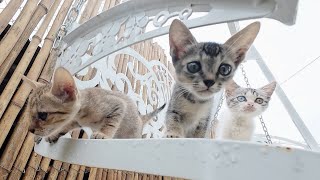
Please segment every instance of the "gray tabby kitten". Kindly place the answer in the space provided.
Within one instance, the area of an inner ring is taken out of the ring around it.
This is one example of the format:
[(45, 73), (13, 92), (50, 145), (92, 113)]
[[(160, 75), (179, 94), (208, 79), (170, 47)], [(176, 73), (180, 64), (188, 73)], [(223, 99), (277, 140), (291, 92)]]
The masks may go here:
[(78, 128), (87, 127), (91, 128), (93, 132), (91, 139), (131, 138), (142, 138), (142, 130), (144, 125), (166, 106), (165, 105), (146, 115), (139, 115), (136, 104), (125, 94), (118, 92), (105, 90), (101, 88), (89, 88), (81, 90), (77, 89), (75, 82), (72, 76), (66, 69), (60, 67), (56, 69), (53, 78), (53, 82), (49, 84), (42, 84), (24, 77), (23, 80), (32, 86), (33, 92), (30, 94), (27, 108), (30, 116), (30, 125), (29, 130), (39, 137), (35, 141), (40, 142), (40, 137), (46, 136), (45, 140), (51, 143), (55, 142), (62, 136), (70, 131)]
[(232, 78), (239, 64), (243, 61), (248, 50), (259, 32), (260, 26), (260, 22), (254, 22), (233, 36), (223, 44), (219, 44), (211, 42), (198, 43), (189, 30), (180, 20), (174, 20), (170, 27), (169, 33), (170, 53), (176, 73), (176, 83), (173, 89), (172, 97), (170, 101), (166, 116), (166, 127), (167, 131), (165, 136), (168, 138), (205, 138), (213, 104), (213, 98), (214, 94), (221, 90), (226, 82)]
[(255, 123), (254, 118), (262, 114), (268, 107), (269, 102), (274, 91), (276, 87), (276, 82), (272, 82), (258, 89), (248, 88), (243, 88), (238, 85), (232, 80), (228, 84), (226, 87), (226, 95), (227, 108), (221, 113), (220, 122), (217, 129), (218, 139), (228, 139), (246, 141), (250, 141), (254, 133), (255, 127)]

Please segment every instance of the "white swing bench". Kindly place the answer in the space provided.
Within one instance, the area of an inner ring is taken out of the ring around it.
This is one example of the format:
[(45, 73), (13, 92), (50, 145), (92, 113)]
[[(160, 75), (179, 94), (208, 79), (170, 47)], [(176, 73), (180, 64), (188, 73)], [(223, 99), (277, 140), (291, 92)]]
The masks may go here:
[[(171, 86), (167, 85), (168, 81), (174, 81), (168, 69), (157, 60), (149, 61), (128, 46), (168, 33), (167, 19), (179, 18), (190, 28), (222, 23), (227, 23), (232, 34), (238, 30), (238, 24), (234, 22), (248, 19), (267, 18), (275, 19), (287, 25), (294, 25), (296, 16), (298, 1), (294, 0), (133, 0), (121, 4), (109, 10), (98, 15), (82, 25), (74, 23), (63, 40), (62, 54), (59, 58), (57, 66), (61, 65), (69, 69), (73, 74), (85, 75), (89, 66), (97, 68), (97, 75), (87, 82), (76, 79), (80, 88), (92, 87), (99, 84), (104, 88), (109, 89), (107, 78), (120, 90), (124, 90), (124, 82), (130, 82), (124, 74), (115, 72), (114, 63), (116, 54), (126, 54), (133, 57), (147, 67), (148, 71), (144, 76), (134, 72), (132, 63), (128, 63), (128, 67), (135, 77), (148, 87), (147, 93), (151, 104), (145, 105), (140, 95), (135, 92), (133, 87), (128, 87), (128, 95), (137, 101), (140, 112), (151, 111), (154, 104), (162, 104), (170, 99)], [(283, 147), (258, 143), (231, 141), (221, 141), (210, 139), (159, 139), (163, 134), (158, 130), (164, 119), (164, 112), (160, 113), (157, 121), (152, 126), (146, 127), (144, 133), (153, 135), (153, 139), (90, 140), (82, 139), (60, 138), (57, 143), (51, 145), (43, 141), (35, 147), (35, 151), (43, 156), (60, 161), (94, 167), (124, 170), (159, 175), (203, 180), (222, 179), (260, 179), (264, 180), (275, 179), (283, 179), (298, 180), (302, 179), (319, 180), (320, 176), (319, 166), (320, 160), (319, 147), (280, 87), (276, 92), (286, 107), (295, 124), (305, 140), (307, 145), (306, 149)], [(270, 82), (274, 78), (256, 49), (252, 47), (246, 59), (256, 60)], [(189, 18), (192, 14), (198, 12), (206, 14), (196, 18)], [(217, 108), (221, 93), (215, 96), (215, 111)], [(124, 33), (119, 37), (120, 25), (125, 25)], [(157, 75), (153, 70), (153, 66), (158, 66), (160, 70)], [(148, 26), (153, 26), (153, 30), (142, 32)], [(157, 94), (157, 98), (153, 98), (153, 93)], [(86, 53), (89, 48), (91, 53)]]

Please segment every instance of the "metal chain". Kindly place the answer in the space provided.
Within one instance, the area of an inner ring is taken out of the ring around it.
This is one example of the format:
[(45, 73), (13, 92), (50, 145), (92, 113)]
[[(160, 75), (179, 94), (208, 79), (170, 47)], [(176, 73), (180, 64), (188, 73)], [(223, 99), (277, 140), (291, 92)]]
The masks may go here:
[[(266, 137), (267, 141), (268, 144), (272, 144), (271, 136), (269, 135), (265, 122), (264, 124), (264, 120), (261, 114), (259, 117), (259, 119), (261, 124)], [(247, 87), (251, 88), (251, 86), (249, 82), (248, 78), (244, 69), (244, 68), (243, 64), (240, 64), (240, 68), (244, 79), (247, 86)]]
[(76, 20), (78, 17), (80, 13), (80, 11), (82, 7), (86, 1), (87, 0), (78, 0), (73, 6), (68, 13), (67, 17), (64, 22), (60, 29), (59, 30), (57, 34), (57, 36), (53, 47), (60, 50), (61, 49), (61, 45), (62, 39), (67, 33), (68, 32), (70, 31), (73, 24)]
[(212, 119), (211, 124), (210, 131), (212, 136), (212, 129), (216, 123), (217, 124), (219, 122), (218, 118), (219, 112), (223, 104), (224, 98), (224, 93), (222, 93), (218, 106), (216, 112), (215, 112), (213, 120)]

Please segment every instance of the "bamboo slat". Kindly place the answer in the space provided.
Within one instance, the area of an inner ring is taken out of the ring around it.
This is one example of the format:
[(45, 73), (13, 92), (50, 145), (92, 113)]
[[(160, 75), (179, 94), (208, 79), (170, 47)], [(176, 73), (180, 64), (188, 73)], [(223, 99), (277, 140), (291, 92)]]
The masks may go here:
[(84, 10), (81, 15), (79, 22), (79, 24), (82, 24), (90, 19), (92, 13), (94, 9), (97, 2), (97, 0), (90, 0), (90, 2), (88, 1), (86, 6)]
[(103, 169), (99, 168), (101, 169), (97, 169), (96, 175), (95, 179), (98, 180), (102, 179), (102, 177)]
[[(45, 40), (43, 46), (38, 55), (36, 59), (27, 76), (31, 79), (38, 79), (39, 75), (40, 74), (48, 56), (53, 44), (54, 37), (62, 23), (72, 3), (72, 0), (66, 0), (62, 6)], [(25, 83), (23, 83), (17, 92), (14, 96), (11, 102), (0, 123), (0, 127), (3, 131), (0, 131), (0, 147), (1, 147), (16, 117), (24, 104), (31, 90), (31, 87)]]
[(23, 177), (23, 180), (27, 180), (34, 179), (35, 176), (37, 171), (38, 171), (39, 165), (42, 158), (42, 157), (34, 152), (33, 151), (27, 167), (25, 173)]
[(102, 176), (101, 180), (102, 178), (103, 180), (107, 179), (107, 171), (108, 170), (104, 169), (103, 168)]
[[(140, 94), (141, 88), (141, 83), (139, 79), (136, 83), (135, 92), (138, 94)], [(141, 42), (140, 45), (139, 50), (138, 52), (143, 56), (144, 56), (143, 52), (144, 52), (143, 50), (145, 46), (145, 42)], [(138, 62), (137, 65), (137, 71), (140, 75), (142, 72), (142, 67), (144, 65), (140, 62)]]
[(109, 9), (115, 6), (116, 4), (116, 0), (105, 0), (105, 3), (103, 9), (104, 11)]
[(99, 10), (101, 6), (103, 0), (97, 0), (96, 5), (95, 3), (94, 9), (93, 9), (91, 14), (90, 17), (91, 18), (97, 15), (98, 13), (99, 15)]
[(10, 173), (9, 180), (13, 180), (20, 179), (24, 171), (26, 165), (28, 161), (30, 155), (33, 149), (34, 143), (34, 138), (33, 134), (29, 133), (28, 134), (25, 140), (17, 158), (13, 166), (12, 172)]
[(89, 180), (95, 180), (96, 178), (97, 168), (92, 168), (90, 169)]
[[(24, 139), (26, 132), (27, 134), (27, 130), (29, 123), (29, 118), (24, 116), (21, 117), (24, 117), (20, 119), (10, 139), (9, 144), (6, 148), (3, 154), (3, 157), (7, 157), (6, 158), (4, 162), (1, 158), (1, 163), (4, 165), (8, 165), (9, 162), (9, 167), (11, 167), (10, 160), (14, 160), (21, 146), (20, 142), (23, 142), (23, 137)], [(46, 67), (52, 67), (52, 64), (56, 63), (55, 62), (55, 57), (54, 59), (55, 54), (51, 54), (42, 73), (42, 78), (45, 79), (50, 79), (53, 72), (46, 69), (49, 69)], [(26, 141), (23, 143), (31, 144), (31, 149), (27, 147), (27, 153), (25, 150), (20, 152), (20, 154), (22, 153), (30, 154), (32, 150), (33, 144), (33, 140), (27, 138), (27, 143)], [(39, 172), (42, 174), (38, 177), (39, 178), (45, 175), (46, 174), (42, 172), (45, 172), (47, 168), (45, 163), (41, 163), (41, 170), (44, 170)], [(12, 158), (10, 159), (8, 161), (8, 158)], [(47, 160), (48, 161), (50, 161), (46, 163), (48, 163), (51, 161)], [(13, 142), (15, 143), (11, 143), (11, 141)], [(11, 161), (12, 163), (15, 161)], [(26, 112), (25, 110), (24, 115)], [(19, 123), (21, 122), (22, 124)]]
[(49, 167), (49, 165), (51, 161), (51, 159), (44, 157), (43, 157), (40, 163), (39, 170), (37, 173), (35, 178), (36, 180), (40, 180), (44, 179), (45, 176)]
[(10, 138), (8, 145), (5, 147), (4, 151), (1, 155), (0, 164), (0, 174), (4, 176), (8, 176), (11, 170), (14, 163), (14, 161), (18, 154), (21, 146), (22, 146), (24, 139), (27, 134), (27, 128), (29, 124), (28, 120), (28, 114), (25, 112), (24, 112), (20, 119), (22, 121), (19, 121), (17, 125), (19, 127), (14, 129), (14, 133), (13, 134)]
[(54, 161), (54, 163), (53, 163), (51, 168), (50, 169), (48, 177), (48, 179), (54, 180), (55, 178), (56, 180), (60, 171), (61, 165), (62, 167), (62, 162), (60, 161)]
[(61, 1), (62, 0), (56, 0), (52, 6), (51, 7), (48, 14), (46, 16), (39, 29), (33, 37), (28, 47), (11, 77), (0, 97), (0, 119), (3, 114), (8, 104), (20, 82), (21, 78), (21, 74), (24, 74), (37, 49), (52, 18)]
[(24, 30), (7, 57), (4, 61), (0, 67), (0, 82), (2, 82), (13, 63), (21, 51), (25, 44), (28, 40), (31, 34), (34, 30), (44, 15), (48, 13), (48, 10), (51, 6), (53, 2), (52, 0), (42, 0), (37, 7), (37, 8), (31, 18)]
[(7, 57), (17, 41), (23, 32), (23, 31), (29, 22), (29, 21), (37, 6), (38, 0), (28, 0), (22, 11), (17, 19), (2, 41), (0, 41), (0, 50), (1, 54), (0, 59), (0, 66), (2, 65), (6, 57)]
[(14, 15), (17, 11), (21, 5), (23, 1), (24, 0), (11, 0), (7, 5), (3, 11), (1, 12), (0, 17), (0, 34), (2, 33), (7, 26)]
[(79, 173), (77, 177), (77, 180), (83, 180), (85, 172), (86, 167), (84, 166), (80, 166)]
[[(121, 74), (122, 73), (126, 75), (127, 75), (127, 67), (129, 59), (129, 56), (126, 54), (124, 54), (123, 57), (123, 62), (124, 60), (123, 65), (121, 70)], [(125, 82), (124, 87), (124, 93), (126, 93), (127, 95), (128, 91), (128, 85), (125, 81), (124, 84)]]

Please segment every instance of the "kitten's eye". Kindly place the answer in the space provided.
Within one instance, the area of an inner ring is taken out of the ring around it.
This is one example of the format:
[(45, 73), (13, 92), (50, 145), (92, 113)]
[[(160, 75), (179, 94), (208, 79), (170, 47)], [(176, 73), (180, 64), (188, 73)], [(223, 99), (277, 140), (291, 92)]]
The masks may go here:
[(44, 112), (38, 112), (38, 118), (43, 121), (45, 121), (47, 119), (48, 113)]
[(242, 96), (238, 96), (237, 99), (240, 103), (241, 102), (247, 101), (246, 97)]
[(261, 98), (256, 98), (255, 102), (259, 104), (261, 104), (265, 101)]
[(187, 64), (187, 70), (191, 73), (195, 73), (200, 71), (201, 69), (201, 64), (198, 62), (191, 62)]
[(230, 74), (232, 69), (232, 67), (230, 65), (226, 64), (221, 64), (219, 68), (219, 72), (221, 75), (226, 76)]

